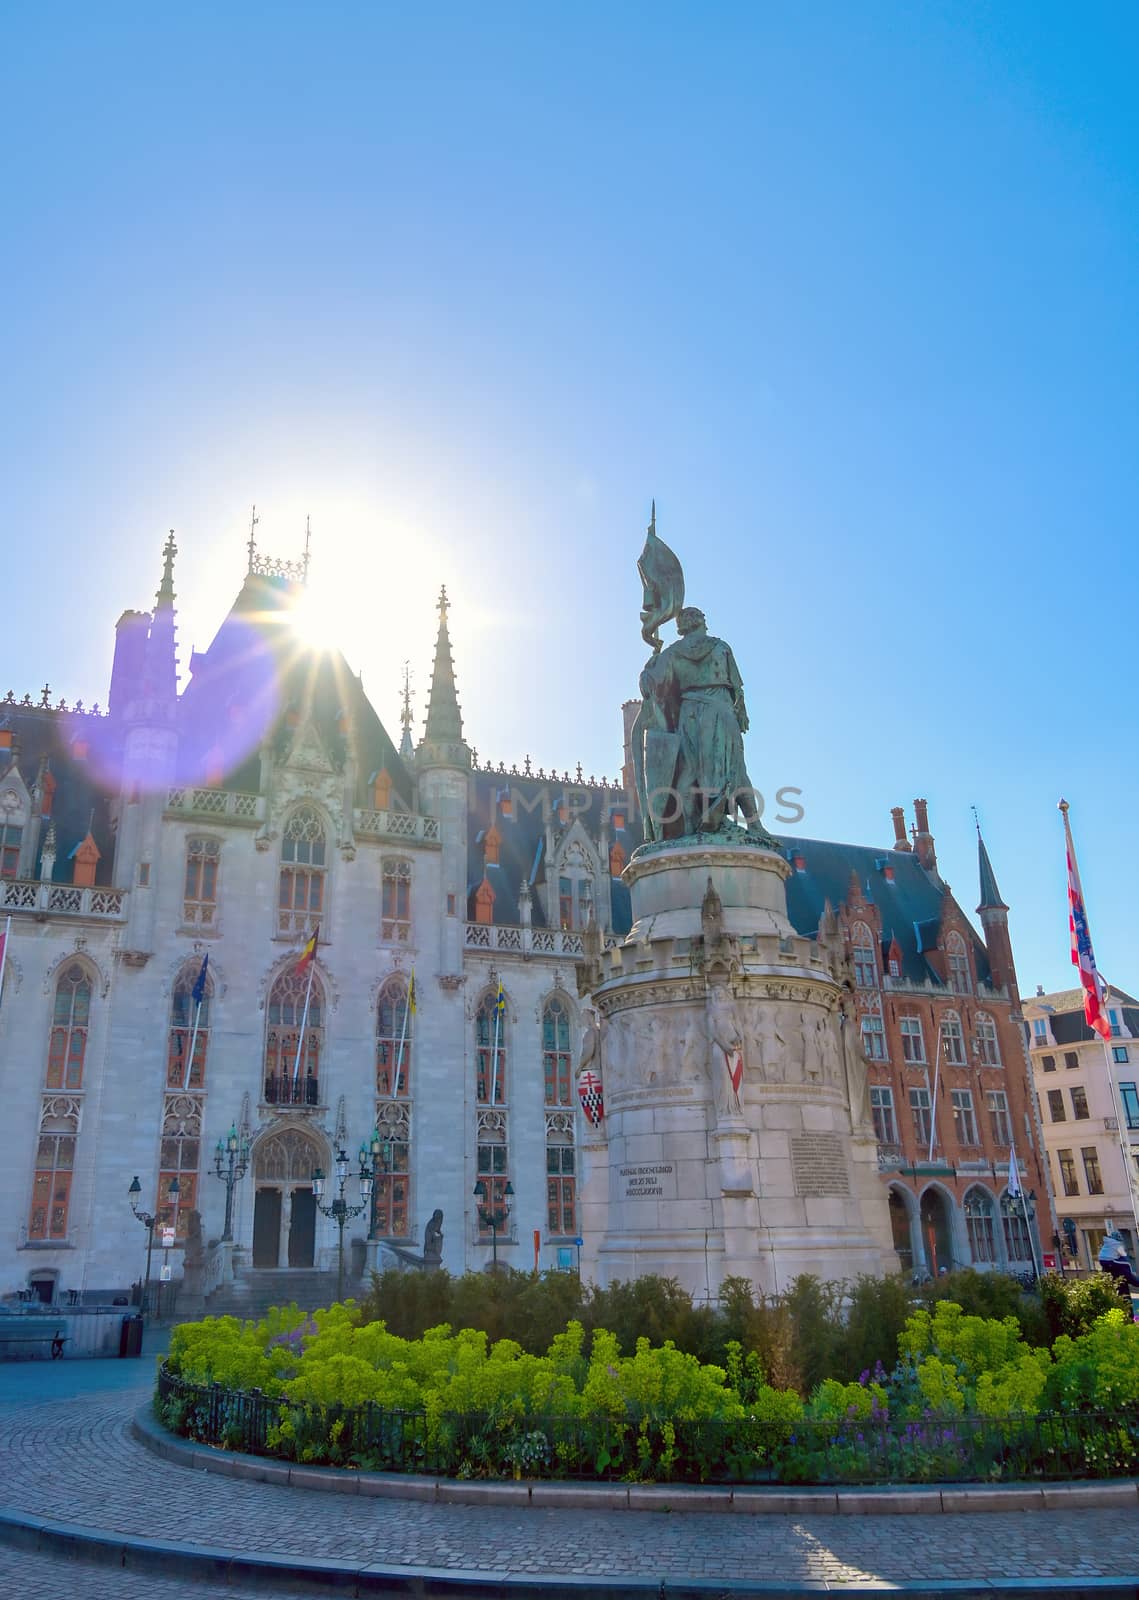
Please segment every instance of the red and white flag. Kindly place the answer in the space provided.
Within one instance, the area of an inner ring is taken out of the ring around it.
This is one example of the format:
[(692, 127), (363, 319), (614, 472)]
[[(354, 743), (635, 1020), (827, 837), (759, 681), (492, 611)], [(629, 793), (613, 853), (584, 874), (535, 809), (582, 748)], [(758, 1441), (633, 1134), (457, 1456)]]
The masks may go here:
[(577, 1081), (577, 1089), (585, 1117), (594, 1126), (599, 1126), (604, 1114), (602, 1080), (598, 1075), (587, 1069), (580, 1074)]
[(1111, 1036), (1110, 1022), (1105, 1008), (1106, 988), (1097, 968), (1088, 925), (1068, 815), (1068, 803), (1062, 799), (1058, 804), (1064, 819), (1068, 875), (1069, 918), (1072, 962), (1078, 968), (1084, 993), (1084, 1012), (1086, 1023), (1106, 1041)]
[(743, 1074), (743, 1054), (741, 1049), (724, 1050), (727, 1071), (734, 1095), (738, 1102)]

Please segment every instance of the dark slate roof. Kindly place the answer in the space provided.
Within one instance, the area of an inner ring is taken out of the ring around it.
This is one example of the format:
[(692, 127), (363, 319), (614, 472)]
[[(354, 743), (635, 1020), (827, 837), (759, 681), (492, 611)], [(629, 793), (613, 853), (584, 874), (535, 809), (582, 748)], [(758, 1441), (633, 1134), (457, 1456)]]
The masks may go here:
[[(15, 766), (31, 795), (44, 757), (56, 785), (52, 810), (57, 852), (53, 880), (70, 882), (72, 877), (71, 855), (87, 834), (89, 825), (101, 855), (96, 870), (97, 884), (109, 884), (112, 880), (114, 837), (110, 824), (108, 800), (118, 793), (118, 755), (110, 719), (96, 714), (46, 709), (9, 702), (0, 704), (0, 726), (11, 730), (15, 743)], [(0, 776), (11, 769), (6, 752), (0, 752)], [(45, 822), (40, 833), (41, 846), (47, 830)], [(39, 876), (39, 854), (33, 871)], [(77, 753), (85, 743), (86, 754)]]
[(979, 875), (981, 897), (978, 910), (991, 908), (1008, 909), (1001, 897), (987, 850), (982, 837), (978, 831)]
[(249, 575), (209, 648), (191, 659), (192, 676), (178, 704), (185, 782), (202, 781), (211, 748), (221, 747), (225, 788), (257, 792), (260, 780), (259, 746), (290, 710), (300, 712), (309, 704), (326, 753), (334, 759), (343, 742), (337, 726), (340, 711), (345, 711), (354, 724), (359, 752), (358, 803), (368, 805), (368, 781), (381, 769), (391, 772), (395, 792), (409, 808), (413, 802), (413, 779), (367, 697), (361, 682), (338, 651), (316, 651), (299, 645), (288, 615), (296, 587), (283, 578)]
[[(906, 980), (943, 982), (924, 954), (936, 946), (946, 895), (945, 886), (922, 867), (915, 853), (909, 852), (805, 839), (797, 836), (776, 836), (788, 859), (798, 855), (804, 859), (805, 871), (793, 870), (787, 885), (788, 915), (798, 934), (815, 935), (827, 899), (835, 909), (849, 896), (852, 871), (857, 877), (863, 896), (877, 907), (881, 915), (883, 943), (895, 940), (901, 953), (902, 975)], [(971, 928), (976, 973), (981, 982), (990, 982), (990, 969), (985, 945)], [(893, 868), (893, 883), (886, 878), (886, 866)]]

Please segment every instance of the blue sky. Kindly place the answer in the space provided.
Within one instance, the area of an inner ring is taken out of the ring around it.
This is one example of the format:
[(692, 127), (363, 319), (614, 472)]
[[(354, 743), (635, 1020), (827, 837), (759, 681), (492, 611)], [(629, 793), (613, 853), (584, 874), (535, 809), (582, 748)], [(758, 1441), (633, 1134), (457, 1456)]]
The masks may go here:
[(152, 601), (166, 528), (177, 529), (181, 653), (206, 644), (241, 582), (251, 502), (266, 551), (296, 554), (312, 514), (312, 595), (391, 728), (405, 658), (425, 703), (439, 583), (446, 582), (468, 736), (484, 755), (612, 773), (619, 762), (619, 703), (634, 692), (642, 657), (635, 562), (653, 494), (662, 535), (683, 558), (689, 597), (734, 646), (749, 690), (751, 777), (762, 790), (800, 786), (806, 835), (889, 843), (889, 806), (927, 795), (943, 873), (970, 910), (976, 899), (974, 802), (1008, 903), (1022, 988), (1070, 986), (1058, 795), (1069, 798), (1101, 966), (1123, 987), (1139, 986), (1129, 833), (1139, 802), (1131, 611), (1139, 450), (1139, 114), (1133, 81), (1139, 20), (1121, 7), (817, 4), (757, 5), (24, 7), (8, 13), (1, 70), (4, 235), (5, 675), (12, 686), (104, 700), (116, 616)]

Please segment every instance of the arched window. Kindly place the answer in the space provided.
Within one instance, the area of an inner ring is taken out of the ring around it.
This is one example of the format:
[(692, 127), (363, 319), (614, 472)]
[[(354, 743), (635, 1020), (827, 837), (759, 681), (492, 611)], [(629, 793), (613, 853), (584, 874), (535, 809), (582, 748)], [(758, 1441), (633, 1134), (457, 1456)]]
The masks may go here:
[(220, 861), (220, 842), (214, 839), (194, 836), (187, 839), (184, 887), (183, 922), (196, 926), (213, 926), (216, 920), (218, 876)]
[(981, 1064), (1000, 1067), (1001, 1063), (998, 1036), (994, 1020), (986, 1014), (980, 1013), (976, 1019), (978, 1052)]
[[(10, 786), (0, 797), (0, 878), (15, 879), (18, 875), (23, 831), (28, 819), (26, 801)], [(12, 749), (12, 735), (8, 732), (8, 744), (0, 748)]]
[[(167, 1088), (174, 1090), (199, 1090), (203, 1088), (210, 1021), (210, 1007), (213, 984), (208, 972), (200, 1011), (193, 997), (193, 990), (200, 972), (200, 964), (195, 961), (184, 966), (175, 981), (172, 995), (167, 1067)], [(193, 1047), (193, 1063), (188, 1063), (191, 1043)]]
[(64, 1241), (67, 1235), (70, 1192), (79, 1124), (80, 1108), (78, 1097), (45, 1097), (41, 1112), (27, 1237), (33, 1241)]
[(78, 962), (72, 962), (61, 974), (56, 985), (46, 1080), (47, 1089), (79, 1089), (82, 1085), (85, 1052), (88, 1034), (92, 985), (86, 969)]
[(555, 997), (547, 1002), (543, 1010), (542, 1025), (542, 1038), (545, 1102), (547, 1106), (568, 1106), (572, 1104), (571, 1080), (570, 1023), (568, 1012), (564, 1002)]
[(876, 988), (878, 984), (878, 971), (873, 939), (867, 925), (857, 922), (852, 928), (852, 953), (855, 983), (859, 988)]
[[(314, 972), (306, 1019), (305, 1007), (310, 977), (290, 967), (273, 983), (267, 1007), (265, 1070), (265, 1102), (271, 1104), (319, 1104), (318, 1079), (323, 1040), (324, 991), (320, 977)], [(304, 1038), (297, 1056), (303, 1022)]]
[(412, 870), (410, 861), (402, 859), (384, 858), (382, 876), (381, 938), (388, 941), (407, 942), (410, 938), (411, 929), (410, 914), (410, 899)]
[(507, 1056), (507, 1021), (504, 1001), (499, 1005), (495, 990), (488, 990), (480, 1003), (476, 1016), (476, 1100), (481, 1105), (490, 1105), (493, 1093), (495, 1105), (505, 1103), (507, 1096), (506, 1078)]
[(994, 1263), (998, 1258), (997, 1254), (994, 1199), (988, 1191), (978, 1186), (974, 1186), (966, 1192), (963, 1208), (966, 1220), (969, 1244), (973, 1262)]
[(1001, 1201), (1001, 1208), (1003, 1215), (1006, 1250), (1010, 1262), (1028, 1262), (1032, 1260), (1032, 1253), (1028, 1225), (1025, 1218), (1023, 1201), (1021, 1196), (1009, 1197), (1006, 1189)]
[(549, 1235), (572, 1236), (577, 1234), (576, 1215), (576, 1186), (573, 1112), (569, 1111), (551, 1111), (546, 1115), (547, 1227)]
[(381, 988), (377, 1006), (377, 1095), (383, 1098), (408, 1096), (412, 1037), (416, 1014), (410, 1008), (408, 983), (402, 976), (394, 975), (387, 979)]
[(409, 1185), (409, 1107), (388, 1100), (378, 1108), (377, 1129), (380, 1136), (380, 1151), (376, 1166), (373, 1193), (373, 1214), (372, 1237), (389, 1238), (406, 1238), (410, 1232)]
[(315, 807), (303, 806), (292, 813), (285, 826), (282, 839), (278, 905), (278, 933), (285, 934), (309, 933), (323, 913), (325, 898), (326, 857), (325, 827), (322, 817)]
[(945, 946), (949, 986), (955, 994), (969, 994), (971, 990), (970, 968), (964, 940), (960, 934), (953, 932), (946, 937)]
[[(177, 1241), (184, 1241), (188, 1231), (190, 1214), (197, 1206), (201, 1136), (202, 1101), (195, 1096), (171, 1094), (167, 1096), (164, 1108), (155, 1228), (174, 1227)], [(171, 1197), (170, 1186), (176, 1176), (180, 1189), (176, 1201)]]
[(940, 1035), (943, 1061), (950, 1065), (966, 1065), (966, 1059), (961, 1020), (957, 1011), (947, 1011), (942, 1018)]

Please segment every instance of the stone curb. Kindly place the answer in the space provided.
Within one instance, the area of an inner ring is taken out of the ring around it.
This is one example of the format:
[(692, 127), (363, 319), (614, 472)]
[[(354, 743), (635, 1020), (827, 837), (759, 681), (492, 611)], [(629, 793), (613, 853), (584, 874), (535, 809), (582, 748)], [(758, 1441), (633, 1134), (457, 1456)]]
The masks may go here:
[(207, 1581), (239, 1588), (339, 1597), (426, 1600), (493, 1600), (504, 1593), (514, 1600), (625, 1600), (629, 1596), (657, 1600), (784, 1600), (809, 1594), (836, 1593), (857, 1597), (880, 1596), (884, 1590), (907, 1596), (907, 1600), (991, 1600), (992, 1595), (1056, 1595), (1058, 1600), (1099, 1600), (1108, 1595), (1135, 1596), (1139, 1590), (1136, 1578), (1050, 1578), (947, 1579), (911, 1585), (870, 1580), (867, 1584), (808, 1580), (795, 1584), (691, 1578), (676, 1582), (656, 1577), (552, 1574), (547, 1578), (489, 1569), (483, 1571), (391, 1566), (246, 1553), (139, 1537), (33, 1517), (0, 1507), (0, 1545), (87, 1564), (194, 1581)]
[(1139, 1510), (1139, 1480), (1060, 1482), (1039, 1486), (973, 1484), (921, 1487), (829, 1489), (820, 1487), (795, 1490), (701, 1486), (654, 1486), (544, 1482), (471, 1482), (408, 1474), (359, 1472), (330, 1467), (299, 1466), (212, 1448), (184, 1440), (159, 1424), (149, 1401), (137, 1410), (131, 1422), (131, 1435), (147, 1449), (172, 1463), (221, 1475), (323, 1491), (454, 1504), (552, 1508), (601, 1511), (618, 1510), (793, 1515), (888, 1515), (1098, 1509)]

